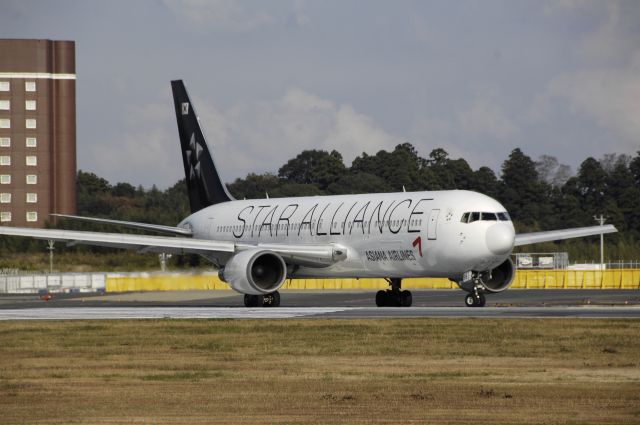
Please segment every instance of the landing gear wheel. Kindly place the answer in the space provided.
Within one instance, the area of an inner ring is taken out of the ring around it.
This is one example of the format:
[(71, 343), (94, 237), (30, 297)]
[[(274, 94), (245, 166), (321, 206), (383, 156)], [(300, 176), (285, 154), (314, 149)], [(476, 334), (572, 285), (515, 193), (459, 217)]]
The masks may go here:
[(401, 278), (391, 278), (387, 280), (391, 288), (387, 290), (379, 290), (376, 294), (376, 305), (379, 307), (410, 307), (412, 304), (412, 295), (410, 291), (406, 290), (401, 290)]
[(468, 294), (465, 298), (465, 305), (468, 307), (481, 307), (485, 306), (486, 302), (485, 294), (481, 293), (477, 293), (479, 294)]
[(465, 305), (468, 307), (475, 307), (476, 301), (475, 297), (473, 294), (469, 294), (465, 296)]
[(279, 307), (280, 305), (280, 295), (278, 291), (263, 296), (264, 299), (263, 304), (266, 307)]
[(245, 294), (244, 297), (244, 303), (245, 307), (262, 307), (264, 302), (264, 299), (262, 295), (255, 295)]
[(410, 307), (412, 304), (412, 294), (409, 290), (405, 290), (401, 292), (400, 297), (400, 305), (403, 307)]

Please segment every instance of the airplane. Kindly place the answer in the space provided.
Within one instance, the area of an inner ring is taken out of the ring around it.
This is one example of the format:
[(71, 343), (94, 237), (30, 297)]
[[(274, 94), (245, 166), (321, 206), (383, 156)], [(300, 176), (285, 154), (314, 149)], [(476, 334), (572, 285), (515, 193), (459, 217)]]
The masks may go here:
[(376, 292), (375, 301), (378, 307), (408, 307), (412, 305), (412, 293), (402, 289), (402, 279), (417, 277), (444, 277), (454, 281), (465, 293), (465, 306), (480, 307), (486, 304), (485, 295), (504, 291), (513, 283), (516, 269), (510, 257), (515, 246), (616, 232), (616, 228), (611, 225), (517, 234), (506, 208), (491, 197), (472, 191), (456, 190), (320, 196), (235, 200), (221, 179), (200, 125), (198, 116), (182, 80), (171, 81), (178, 130), (191, 213), (175, 227), (107, 219), (55, 214), (60, 217), (126, 226), (166, 234), (162, 236), (46, 229), (0, 227), (0, 235), (19, 236), (77, 244), (85, 244), (172, 254), (196, 253), (205, 258), (219, 270), (219, 277), (234, 290), (244, 295), (244, 304), (248, 307), (275, 307), (280, 305), (280, 290), (288, 278), (385, 278), (390, 288)]

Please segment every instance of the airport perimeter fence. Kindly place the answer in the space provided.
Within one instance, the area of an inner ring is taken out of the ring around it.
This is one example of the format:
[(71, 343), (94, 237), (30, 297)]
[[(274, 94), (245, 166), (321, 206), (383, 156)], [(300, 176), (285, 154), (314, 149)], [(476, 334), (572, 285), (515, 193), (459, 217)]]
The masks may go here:
[(106, 287), (107, 273), (61, 273), (59, 274), (20, 274), (0, 275), (0, 293), (16, 294), (27, 293), (52, 292), (95, 292), (104, 291)]
[[(102, 292), (172, 291), (187, 290), (230, 290), (229, 286), (218, 278), (217, 273), (201, 273), (197, 274), (179, 273), (168, 274), (164, 273), (70, 273), (64, 274), (14, 275), (0, 275), (0, 293), (15, 294), (39, 293)], [(640, 290), (640, 269), (581, 270), (518, 270), (511, 288), (518, 289), (631, 289)], [(389, 286), (384, 279), (362, 278), (364, 279), (288, 279), (283, 287), (284, 290), (372, 290), (385, 289)], [(410, 278), (403, 280), (403, 288), (412, 289), (457, 289), (457, 284), (445, 278)]]

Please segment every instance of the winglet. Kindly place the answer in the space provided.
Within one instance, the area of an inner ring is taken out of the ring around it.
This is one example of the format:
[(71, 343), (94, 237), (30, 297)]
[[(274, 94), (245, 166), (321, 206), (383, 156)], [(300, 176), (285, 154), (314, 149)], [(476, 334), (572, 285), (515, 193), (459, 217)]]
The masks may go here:
[(209, 150), (194, 107), (189, 97), (182, 80), (171, 81), (178, 129), (191, 211), (193, 213), (214, 204), (234, 200), (221, 179)]

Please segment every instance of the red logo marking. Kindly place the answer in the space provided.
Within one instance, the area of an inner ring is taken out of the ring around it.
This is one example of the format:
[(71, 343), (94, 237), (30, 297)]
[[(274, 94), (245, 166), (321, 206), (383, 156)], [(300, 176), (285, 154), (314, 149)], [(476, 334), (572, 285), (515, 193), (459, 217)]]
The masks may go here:
[(421, 257), (423, 257), (422, 250), (422, 243), (421, 236), (419, 236), (413, 241), (412, 246), (415, 248), (417, 244), (419, 251), (420, 258)]

